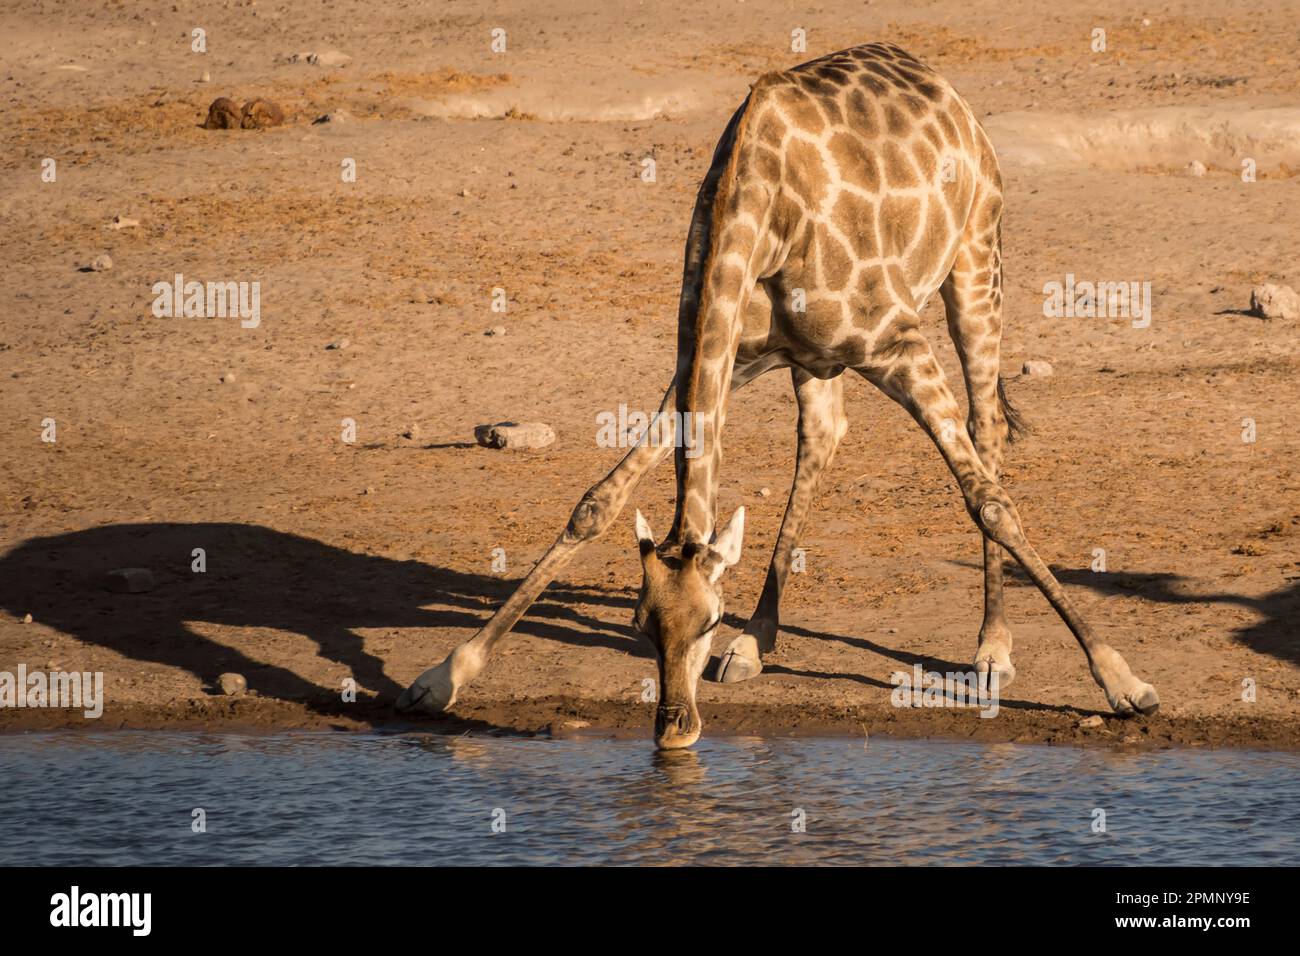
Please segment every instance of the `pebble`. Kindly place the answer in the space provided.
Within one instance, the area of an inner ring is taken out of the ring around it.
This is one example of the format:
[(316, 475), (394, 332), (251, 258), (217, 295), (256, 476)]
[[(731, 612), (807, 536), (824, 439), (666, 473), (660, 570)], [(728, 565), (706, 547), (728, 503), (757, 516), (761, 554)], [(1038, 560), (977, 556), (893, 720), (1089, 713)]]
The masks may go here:
[(313, 121), (313, 125), (345, 123), (351, 121), (351, 116), (345, 111), (340, 110), (321, 115)]
[(414, 441), (419, 440), (421, 432), (418, 423), (413, 423), (402, 433), (402, 437)]
[(475, 440), (484, 447), (513, 450), (546, 447), (556, 440), (555, 432), (549, 425), (542, 423), (526, 423), (503, 422), (476, 426), (474, 430)]
[(1186, 168), (1188, 173), (1194, 177), (1201, 177), (1205, 176), (1208, 170), (1205, 164), (1198, 160), (1193, 160)]
[(25, 624), (29, 624), (32, 623), (33, 619), (32, 615), (30, 613), (26, 613), (21, 621)]
[(1022, 375), (1033, 377), (1048, 377), (1053, 375), (1053, 369), (1050, 363), (1040, 360), (1030, 360), (1023, 363), (1022, 370)]
[(1252, 288), (1250, 309), (1253, 314), (1266, 319), (1293, 319), (1300, 318), (1300, 297), (1290, 286), (1266, 284)]
[(325, 350), (339, 350), (347, 348), (350, 344), (350, 340), (346, 339), (338, 340), (330, 343), (325, 346)]
[(124, 217), (120, 215), (116, 215), (112, 223), (109, 224), (109, 228), (117, 230), (125, 228), (138, 227), (140, 221), (133, 219)]
[(247, 692), (247, 680), (240, 674), (232, 672), (220, 674), (217, 683), (222, 693), (228, 696), (241, 696)]
[(483, 334), (488, 337), (500, 337), (505, 336), (507, 331), (505, 326), (495, 326), (485, 330)]
[(759, 496), (765, 498), (770, 496), (771, 494), (770, 488), (766, 487), (761, 487), (758, 492)]
[(1103, 718), (1098, 715), (1093, 715), (1082, 719), (1078, 722), (1077, 726), (1082, 729), (1090, 729), (1102, 727), (1104, 724)]
[(108, 590), (118, 593), (142, 593), (151, 590), (154, 585), (153, 575), (149, 569), (143, 568), (120, 568), (109, 572), (106, 578), (106, 585)]
[(199, 82), (204, 83), (209, 83), (211, 80), (210, 72), (205, 70), (202, 74), (200, 78)]
[(89, 271), (99, 272), (108, 271), (113, 268), (113, 259), (106, 253), (98, 256), (92, 261), (88, 267)]
[(220, 381), (227, 384), (236, 381), (236, 373), (232, 372), (226, 372), (220, 376)]

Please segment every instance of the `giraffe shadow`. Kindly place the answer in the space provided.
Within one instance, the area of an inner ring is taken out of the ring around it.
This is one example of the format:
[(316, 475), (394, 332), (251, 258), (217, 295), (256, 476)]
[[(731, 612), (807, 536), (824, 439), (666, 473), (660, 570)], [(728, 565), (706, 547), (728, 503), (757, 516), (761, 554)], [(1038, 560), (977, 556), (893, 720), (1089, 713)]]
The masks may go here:
[[(962, 663), (885, 646), (864, 638), (843, 635), (782, 623), (780, 632), (820, 640), (832, 640), (894, 660), (905, 666), (910, 679), (912, 666), (918, 665), (926, 672), (966, 674), (973, 667), (969, 661)], [(897, 684), (859, 673), (829, 672), (808, 670), (775, 663), (763, 663), (763, 674), (780, 674), (811, 679), (846, 680), (893, 693)], [(1108, 712), (1098, 710), (1009, 698), (999, 694), (999, 706), (1015, 709), (1056, 712), (1081, 715), (1103, 714)], [(714, 657), (705, 673), (713, 673), (716, 669), (718, 658)], [(735, 626), (743, 628), (745, 622), (737, 620)], [(942, 695), (950, 699), (954, 696), (946, 692)]]
[[(1168, 572), (1095, 572), (1088, 568), (1052, 567), (1053, 574), (1064, 584), (1082, 586), (1099, 594), (1112, 596), (1125, 595), (1160, 604), (1179, 605), (1226, 605), (1254, 611), (1258, 617), (1255, 621), (1231, 629), (1230, 635), (1234, 641), (1251, 650), (1300, 666), (1300, 576), (1258, 598), (1224, 591), (1198, 591), (1189, 577)], [(1008, 560), (1006, 567), (1008, 582), (1035, 588), (1021, 567)], [(952, 563), (969, 567), (979, 566), (958, 561)]]
[[(183, 668), (210, 687), (221, 672), (237, 671), (260, 696), (301, 702), (318, 713), (380, 722), (403, 687), (386, 672), (383, 659), (367, 648), (360, 632), (387, 629), (450, 628), (478, 629), (519, 582), (351, 551), (316, 540), (245, 523), (153, 523), (112, 525), (28, 540), (0, 558), (0, 605), (18, 617), (25, 614), (84, 643), (110, 649), (137, 661)], [(628, 627), (615, 627), (577, 609), (582, 604), (630, 609), (634, 600), (625, 592), (595, 587), (552, 586), (515, 627), (515, 632), (583, 647), (605, 647), (643, 658), (650, 654)], [(323, 658), (345, 666), (358, 685), (358, 703), (344, 704), (338, 686), (323, 686), (267, 659), (265, 644), (246, 631), (223, 633), (219, 642), (204, 625), (284, 631), (310, 638)], [(154, 573), (155, 586), (146, 593), (118, 594), (104, 589), (106, 572), (119, 567), (146, 567)], [(206, 571), (192, 571), (193, 550), (205, 551)]]

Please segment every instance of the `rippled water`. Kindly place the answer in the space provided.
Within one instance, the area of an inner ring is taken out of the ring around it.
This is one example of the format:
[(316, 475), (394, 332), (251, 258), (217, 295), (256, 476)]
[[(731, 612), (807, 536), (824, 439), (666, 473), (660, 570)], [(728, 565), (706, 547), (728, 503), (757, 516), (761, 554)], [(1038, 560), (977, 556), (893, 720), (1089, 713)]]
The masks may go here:
[[(602, 863), (901, 864), (1300, 864), (1300, 755), (1219, 750), (1122, 754), (1078, 749), (920, 741), (805, 739), (709, 738), (692, 751), (657, 756), (648, 741), (564, 740), (297, 733), (271, 735), (119, 732), (89, 735), (39, 734), (0, 737), (0, 864), (587, 864)], [(206, 833), (192, 832), (193, 809), (206, 812)], [(1105, 833), (1094, 832), (1095, 810), (1105, 811)]]

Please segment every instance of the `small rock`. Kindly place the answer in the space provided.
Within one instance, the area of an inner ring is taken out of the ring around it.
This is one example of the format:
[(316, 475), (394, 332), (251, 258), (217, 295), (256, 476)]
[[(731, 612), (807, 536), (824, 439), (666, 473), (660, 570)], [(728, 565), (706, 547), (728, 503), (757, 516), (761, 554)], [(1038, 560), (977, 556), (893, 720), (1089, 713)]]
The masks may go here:
[(112, 223), (109, 224), (108, 228), (119, 230), (124, 228), (139, 227), (139, 221), (134, 219), (124, 217), (120, 215), (116, 215)]
[(1048, 377), (1053, 375), (1053, 369), (1049, 362), (1038, 360), (1030, 360), (1025, 362), (1022, 367), (1022, 375), (1032, 377)]
[(1252, 288), (1250, 311), (1261, 318), (1270, 319), (1278, 318), (1285, 319), (1293, 319), (1300, 318), (1300, 296), (1289, 286), (1266, 284)]
[(1102, 727), (1104, 724), (1103, 718), (1098, 715), (1093, 715), (1082, 719), (1078, 722), (1077, 726), (1082, 729), (1092, 729)]
[(484, 335), (488, 337), (500, 337), (505, 336), (507, 331), (505, 326), (494, 326), (484, 331)]
[(240, 673), (228, 672), (220, 675), (217, 682), (219, 688), (226, 696), (243, 696), (247, 691), (247, 681)]
[(418, 423), (413, 423), (402, 433), (402, 437), (412, 441), (419, 440), (421, 432)]
[(308, 59), (314, 65), (330, 67), (345, 65), (351, 61), (352, 57), (337, 50), (331, 50), (317, 54), (313, 54), (314, 59)]
[(150, 570), (145, 568), (119, 568), (108, 573), (106, 580), (106, 587), (111, 591), (118, 593), (139, 593), (146, 592), (152, 589), (154, 584), (153, 576)]
[(227, 384), (236, 381), (236, 373), (232, 372), (226, 372), (220, 376), (220, 382)]
[(221, 129), (239, 129), (242, 121), (240, 110), (234, 101), (225, 97), (218, 97), (210, 105), (207, 117), (203, 125), (204, 129), (212, 130)]
[(208, 83), (211, 81), (210, 72), (205, 70), (202, 74), (200, 78), (199, 82), (204, 83)]
[(543, 423), (526, 423), (503, 422), (476, 426), (474, 432), (476, 441), (484, 447), (513, 450), (531, 448), (542, 448), (554, 442), (556, 437), (553, 428)]
[(766, 487), (761, 487), (758, 492), (759, 496), (765, 498), (770, 496), (771, 494), (770, 488)]
[(1198, 160), (1193, 160), (1186, 168), (1187, 172), (1194, 177), (1202, 177), (1206, 175), (1207, 171), (1206, 165), (1202, 162)]
[(27, 613), (23, 616), (22, 623), (27, 624), (32, 623), (33, 619), (32, 615), (29, 613)]
[(463, 198), (471, 198), (471, 193), (466, 188), (462, 188), (458, 195)]
[(339, 350), (346, 349), (351, 341), (345, 338), (329, 343), (325, 347), (326, 350)]
[(283, 125), (284, 121), (283, 109), (273, 102), (262, 98), (257, 98), (246, 103), (241, 111), (240, 122), (240, 127), (244, 129), (264, 129)]
[(369, 496), (375, 494), (375, 488), (372, 486), (367, 486), (359, 493), (362, 495)]
[(113, 268), (113, 260), (107, 253), (97, 256), (86, 268), (87, 271), (99, 272), (108, 271)]
[(313, 121), (313, 125), (328, 124), (336, 124), (349, 122), (352, 118), (346, 111), (338, 110), (320, 116)]

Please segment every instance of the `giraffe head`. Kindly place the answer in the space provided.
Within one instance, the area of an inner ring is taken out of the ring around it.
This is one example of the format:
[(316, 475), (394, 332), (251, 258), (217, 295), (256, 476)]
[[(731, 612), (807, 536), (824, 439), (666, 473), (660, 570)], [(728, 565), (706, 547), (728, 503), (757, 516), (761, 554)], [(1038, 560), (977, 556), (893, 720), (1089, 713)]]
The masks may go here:
[(655, 724), (656, 745), (662, 750), (690, 747), (700, 736), (702, 725), (696, 705), (696, 687), (710, 655), (712, 640), (722, 619), (724, 604), (720, 580), (724, 570), (739, 561), (745, 514), (741, 506), (711, 544), (690, 543), (661, 555), (649, 526), (639, 510), (636, 515), (636, 532), (644, 573), (634, 617), (635, 628), (653, 645), (658, 658), (660, 692)]

